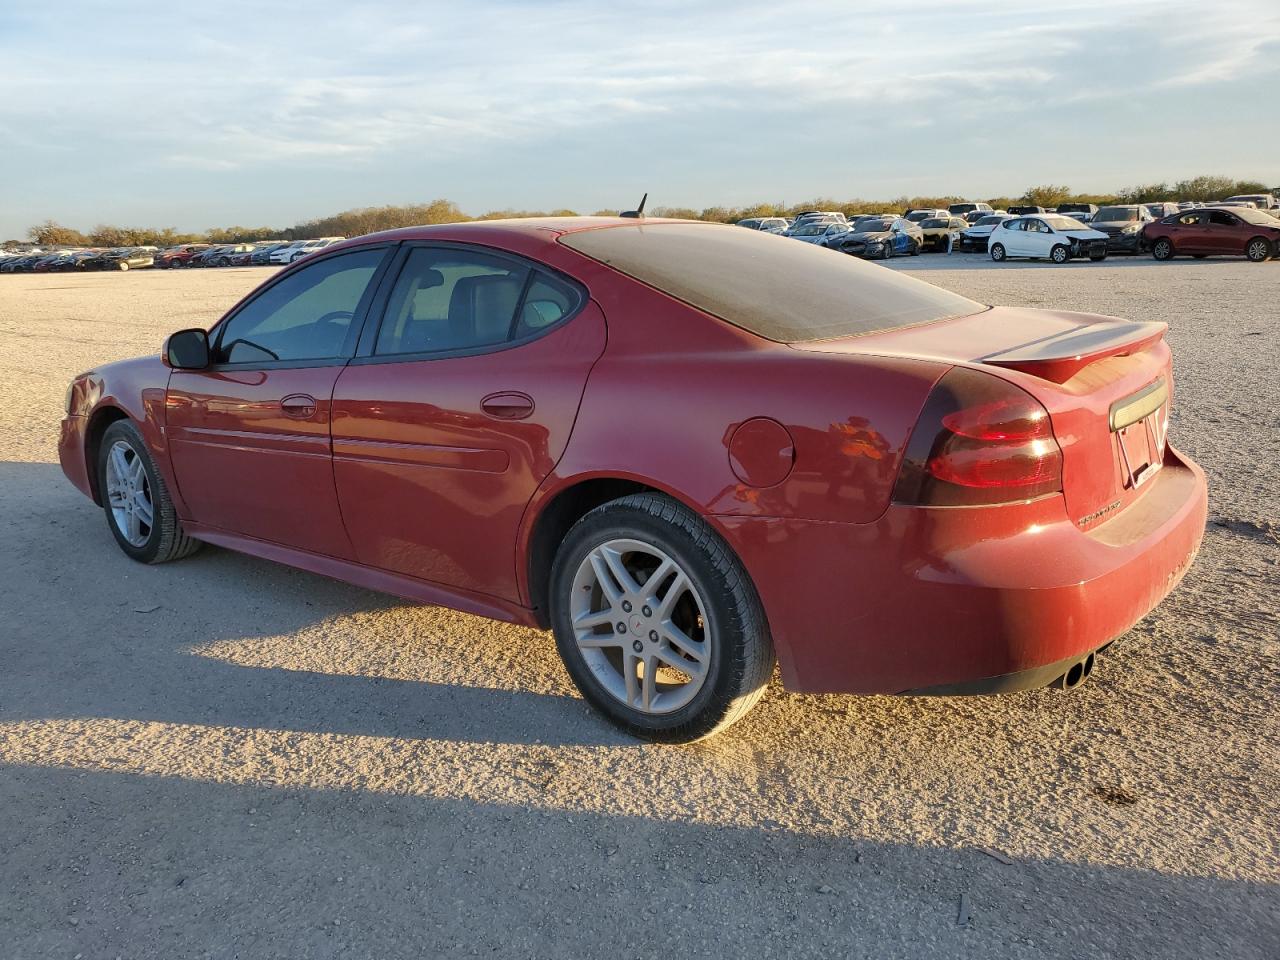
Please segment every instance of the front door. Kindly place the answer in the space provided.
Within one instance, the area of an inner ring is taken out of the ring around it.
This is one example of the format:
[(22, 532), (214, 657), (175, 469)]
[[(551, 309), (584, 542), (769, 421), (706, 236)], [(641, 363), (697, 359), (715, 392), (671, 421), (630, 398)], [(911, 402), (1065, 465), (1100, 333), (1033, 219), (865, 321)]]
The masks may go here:
[(367, 332), (358, 353), (338, 379), (333, 398), (334, 471), (342, 514), (358, 559), (364, 564), (463, 589), (517, 601), (515, 542), (525, 507), (564, 451), (591, 367), (605, 347), (604, 317), (582, 288), (533, 264), (462, 245), (434, 244), (407, 247), (378, 330)]
[(336, 254), (286, 274), (240, 306), (211, 332), (211, 367), (197, 371), (174, 370), (168, 386), (166, 427), (175, 477), (192, 522), (329, 556), (350, 558), (352, 553), (339, 512), (333, 478), (330, 442), (330, 411), (334, 383), (353, 350), (373, 278), (388, 251), (381, 247)]
[(1228, 211), (1214, 209), (1208, 211), (1209, 224), (1206, 232), (1208, 240), (1208, 253), (1223, 255), (1238, 255), (1244, 252), (1244, 241), (1239, 228), (1241, 221)]

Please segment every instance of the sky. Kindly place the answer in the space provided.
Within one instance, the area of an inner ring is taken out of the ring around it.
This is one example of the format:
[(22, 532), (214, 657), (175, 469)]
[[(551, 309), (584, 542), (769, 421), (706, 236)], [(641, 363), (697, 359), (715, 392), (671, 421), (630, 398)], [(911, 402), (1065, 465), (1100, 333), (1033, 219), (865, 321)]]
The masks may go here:
[(46, 217), (85, 230), (99, 223), (198, 230), (235, 224), (280, 226), (354, 207), (451, 199), (465, 210), (631, 207), (648, 190), (650, 207), (930, 195), (1000, 196), (1046, 182), (1099, 191), (1208, 173), (1280, 183), (1280, 0), (972, 0), (655, 2), (330, 0), (174, 3), (0, 1), (0, 239), (19, 237)]

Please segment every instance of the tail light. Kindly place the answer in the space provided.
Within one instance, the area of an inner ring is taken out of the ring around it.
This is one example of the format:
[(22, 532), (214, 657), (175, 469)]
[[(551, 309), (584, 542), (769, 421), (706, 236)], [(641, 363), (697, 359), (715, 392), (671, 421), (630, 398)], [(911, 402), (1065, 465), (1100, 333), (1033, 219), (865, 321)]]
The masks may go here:
[(1032, 499), (1061, 490), (1062, 452), (1055, 438), (1047, 411), (1033, 397), (1009, 382), (980, 372), (958, 367), (948, 372), (934, 387), (922, 411), (908, 445), (894, 493), (895, 502), (918, 505), (949, 506), (1005, 503)]

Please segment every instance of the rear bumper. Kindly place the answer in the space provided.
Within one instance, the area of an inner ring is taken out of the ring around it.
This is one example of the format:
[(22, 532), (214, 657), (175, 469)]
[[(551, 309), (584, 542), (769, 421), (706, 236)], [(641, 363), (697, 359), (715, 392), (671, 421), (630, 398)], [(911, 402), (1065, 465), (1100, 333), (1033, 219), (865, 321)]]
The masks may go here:
[[(977, 508), (926, 508), (892, 505), (878, 521), (862, 525), (761, 518), (717, 518), (754, 580), (768, 616), (788, 689), (799, 691), (892, 694), (911, 692), (981, 693), (1025, 688), (1032, 681), (1052, 682), (1059, 663), (1084, 656), (1123, 634), (1168, 595), (1189, 566), (1203, 536), (1208, 495), (1202, 470), (1170, 449), (1163, 468), (1138, 501), (1113, 519), (1084, 532), (1066, 516), (1060, 496), (1024, 504)], [(1010, 684), (1006, 676), (1036, 672)]]

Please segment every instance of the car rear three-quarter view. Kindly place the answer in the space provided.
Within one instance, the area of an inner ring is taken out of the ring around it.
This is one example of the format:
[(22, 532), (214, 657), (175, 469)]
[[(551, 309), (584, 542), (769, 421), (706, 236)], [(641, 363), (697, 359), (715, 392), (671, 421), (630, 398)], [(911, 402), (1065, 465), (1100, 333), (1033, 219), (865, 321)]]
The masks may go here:
[(103, 506), (118, 543), (134, 558), (150, 562), (181, 557), (203, 540), (414, 599), (549, 629), (582, 695), (621, 727), (646, 738), (683, 742), (705, 736), (740, 718), (762, 694), (777, 662), (788, 691), (874, 694), (995, 693), (1083, 681), (1100, 651), (1157, 605), (1190, 565), (1205, 527), (1206, 489), (1202, 472), (1168, 443), (1173, 370), (1164, 325), (1073, 313), (985, 306), (878, 266), (760, 231), (681, 221), (578, 218), (462, 224), (382, 233), (330, 246), (272, 277), (212, 328), (173, 335), (162, 358), (102, 366), (72, 383), (60, 450), (67, 476)]

